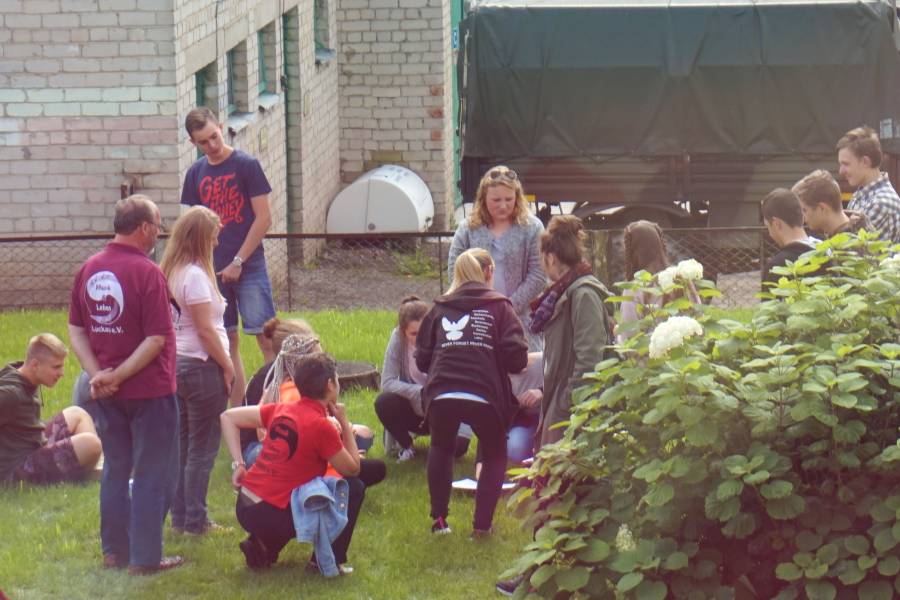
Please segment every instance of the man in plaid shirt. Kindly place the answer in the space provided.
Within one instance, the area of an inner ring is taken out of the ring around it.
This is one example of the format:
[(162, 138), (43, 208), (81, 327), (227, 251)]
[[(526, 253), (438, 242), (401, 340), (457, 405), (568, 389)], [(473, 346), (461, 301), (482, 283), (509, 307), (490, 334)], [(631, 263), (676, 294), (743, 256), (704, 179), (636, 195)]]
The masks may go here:
[(847, 179), (848, 183), (856, 189), (848, 206), (850, 210), (861, 212), (867, 216), (874, 229), (880, 230), (882, 238), (900, 244), (900, 198), (889, 180), (887, 173), (881, 172), (882, 151), (878, 136), (873, 129), (864, 126), (851, 130), (838, 141), (837, 146), (840, 175)]

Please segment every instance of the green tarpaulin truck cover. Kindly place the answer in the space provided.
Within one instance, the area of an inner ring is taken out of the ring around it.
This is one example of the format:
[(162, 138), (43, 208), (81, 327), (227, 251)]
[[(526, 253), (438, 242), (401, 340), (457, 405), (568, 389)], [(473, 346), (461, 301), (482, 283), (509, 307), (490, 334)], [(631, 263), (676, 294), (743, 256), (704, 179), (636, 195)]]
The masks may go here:
[(894, 6), (883, 2), (782, 2), (735, 0), (712, 3), (678, 0), (663, 2), (517, 0), (477, 2), (463, 22), (460, 70), (463, 87), (463, 155), (473, 157), (572, 157), (626, 155), (669, 155), (687, 153), (770, 154), (829, 154), (845, 131), (864, 123), (878, 130), (886, 151), (900, 151), (900, 60), (893, 33)]

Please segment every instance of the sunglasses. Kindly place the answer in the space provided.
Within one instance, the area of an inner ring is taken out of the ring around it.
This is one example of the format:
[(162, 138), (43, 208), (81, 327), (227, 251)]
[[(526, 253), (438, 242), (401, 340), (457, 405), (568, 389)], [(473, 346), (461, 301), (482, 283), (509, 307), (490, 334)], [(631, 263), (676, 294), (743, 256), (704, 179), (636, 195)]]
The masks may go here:
[(488, 175), (492, 180), (496, 180), (504, 178), (510, 181), (515, 181), (519, 178), (516, 172), (512, 170), (507, 168), (503, 169), (495, 168), (489, 171)]

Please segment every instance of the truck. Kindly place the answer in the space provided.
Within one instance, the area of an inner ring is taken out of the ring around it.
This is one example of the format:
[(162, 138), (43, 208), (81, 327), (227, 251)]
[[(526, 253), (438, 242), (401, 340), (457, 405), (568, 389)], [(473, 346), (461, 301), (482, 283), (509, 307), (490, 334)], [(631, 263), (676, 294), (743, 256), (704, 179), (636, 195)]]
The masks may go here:
[(884, 165), (896, 186), (900, 151), (900, 60), (896, 5), (882, 0), (662, 0), (478, 0), (470, 5), (461, 23), (457, 66), (459, 113), (460, 188), (464, 202), (473, 202), (480, 176), (493, 165), (505, 164), (517, 172), (528, 194), (546, 208), (565, 203), (592, 227), (613, 229), (639, 218), (654, 220), (664, 227), (736, 227), (760, 224), (759, 201), (771, 188), (788, 187), (815, 168), (837, 170), (835, 144), (846, 131), (866, 123), (878, 132), (886, 154)]

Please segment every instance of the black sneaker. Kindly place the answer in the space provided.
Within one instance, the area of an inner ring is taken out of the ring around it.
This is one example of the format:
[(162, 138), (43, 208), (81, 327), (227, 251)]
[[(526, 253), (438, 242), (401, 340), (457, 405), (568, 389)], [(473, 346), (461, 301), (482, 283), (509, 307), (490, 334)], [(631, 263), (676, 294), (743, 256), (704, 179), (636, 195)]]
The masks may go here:
[(255, 570), (262, 569), (269, 567), (272, 563), (268, 554), (267, 550), (262, 542), (252, 536), (248, 536), (244, 541), (240, 542), (239, 547), (244, 555), (246, 564), (250, 568)]
[(505, 596), (513, 596), (517, 588), (522, 584), (525, 579), (525, 575), (520, 575), (511, 579), (497, 582), (495, 588), (499, 593)]
[(431, 528), (431, 533), (436, 534), (451, 534), (451, 529), (444, 517), (439, 517), (435, 519)]

